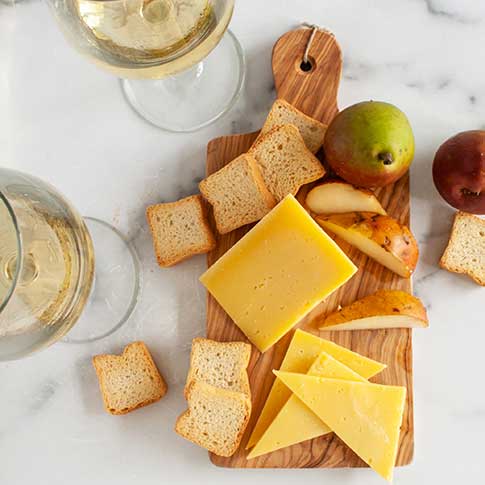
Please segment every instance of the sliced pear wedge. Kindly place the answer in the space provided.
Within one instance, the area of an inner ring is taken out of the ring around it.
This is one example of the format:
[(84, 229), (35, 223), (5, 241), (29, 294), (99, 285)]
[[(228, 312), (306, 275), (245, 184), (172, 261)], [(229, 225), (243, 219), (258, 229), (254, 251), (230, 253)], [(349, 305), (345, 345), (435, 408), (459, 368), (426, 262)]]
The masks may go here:
[(308, 194), (306, 198), (306, 205), (314, 214), (334, 214), (354, 212), (372, 212), (386, 216), (386, 212), (372, 191), (364, 188), (360, 188), (348, 183), (341, 181), (328, 181), (313, 188)]
[(417, 264), (419, 252), (416, 240), (409, 229), (391, 217), (368, 212), (353, 212), (342, 214), (336, 214), (328, 216), (316, 216), (315, 220), (326, 230), (330, 231), (384, 266), (402, 277), (409, 278), (413, 272)]
[(360, 330), (390, 328), (424, 328), (429, 326), (426, 310), (423, 304), (419, 299), (408, 293), (396, 290), (380, 290), (375, 293), (358, 300), (338, 311), (327, 316), (319, 326), (320, 330), (330, 330), (334, 331), (345, 330)]

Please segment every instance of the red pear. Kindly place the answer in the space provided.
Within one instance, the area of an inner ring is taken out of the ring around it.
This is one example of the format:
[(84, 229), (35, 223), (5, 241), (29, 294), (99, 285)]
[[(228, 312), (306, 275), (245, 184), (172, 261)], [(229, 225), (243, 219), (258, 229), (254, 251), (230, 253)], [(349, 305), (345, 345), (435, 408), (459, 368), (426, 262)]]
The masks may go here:
[(485, 214), (485, 130), (472, 130), (457, 134), (443, 143), (435, 154), (433, 165), (433, 177), (436, 188), (441, 195), (451, 206), (463, 211), (476, 214)]

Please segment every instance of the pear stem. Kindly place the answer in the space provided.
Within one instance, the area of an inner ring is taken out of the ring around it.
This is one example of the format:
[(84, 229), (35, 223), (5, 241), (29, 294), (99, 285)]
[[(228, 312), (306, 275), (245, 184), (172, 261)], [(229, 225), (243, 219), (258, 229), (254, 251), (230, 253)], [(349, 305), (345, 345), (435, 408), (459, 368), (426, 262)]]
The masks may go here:
[(390, 165), (395, 162), (394, 161), (394, 160), (391, 153), (387, 152), (382, 152), (378, 154), (378, 156), (379, 160), (383, 161), (383, 164), (386, 165)]

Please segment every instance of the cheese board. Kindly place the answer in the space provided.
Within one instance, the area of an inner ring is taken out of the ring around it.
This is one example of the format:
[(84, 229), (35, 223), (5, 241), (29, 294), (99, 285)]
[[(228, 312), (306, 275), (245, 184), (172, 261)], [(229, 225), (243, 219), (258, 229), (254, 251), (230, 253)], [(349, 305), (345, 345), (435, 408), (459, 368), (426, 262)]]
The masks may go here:
[[(407, 390), (406, 405), (402, 425), (396, 465), (406, 465), (412, 461), (414, 444), (413, 427), (412, 337), (411, 329), (390, 329), (332, 332), (320, 332), (315, 323), (315, 319), (380, 289), (393, 289), (411, 292), (411, 281), (393, 273), (343, 241), (335, 239), (359, 269), (353, 278), (324, 301), (300, 322), (296, 327), (320, 336), (387, 365), (387, 369), (371, 380), (377, 383), (405, 386)], [(338, 112), (337, 97), (342, 68), (342, 54), (336, 39), (331, 33), (319, 29), (301, 28), (284, 34), (273, 47), (272, 64), (277, 97), (285, 100), (311, 117), (328, 124)], [(263, 354), (254, 348), (248, 370), (251, 384), (253, 410), (251, 420), (238, 450), (232, 457), (209, 456), (216, 466), (239, 468), (329, 468), (366, 466), (363, 461), (333, 434), (300, 443), (248, 461), (245, 447), (252, 429), (263, 407), (274, 380), (273, 369), (278, 369), (294, 332), (291, 331)], [(207, 150), (207, 175), (212, 174), (249, 149), (259, 133), (255, 133), (219, 137), (209, 142)], [(376, 191), (379, 200), (389, 214), (403, 224), (410, 224), (409, 179), (407, 174), (397, 182)], [(208, 293), (207, 316), (207, 338), (219, 341), (248, 340), (213, 297)], [(223, 235), (217, 234), (217, 247), (208, 254), (208, 267), (213, 264), (251, 228), (247, 226)], [(303, 186), (298, 197), (302, 201), (307, 188)], [(317, 154), (323, 160), (323, 153)]]

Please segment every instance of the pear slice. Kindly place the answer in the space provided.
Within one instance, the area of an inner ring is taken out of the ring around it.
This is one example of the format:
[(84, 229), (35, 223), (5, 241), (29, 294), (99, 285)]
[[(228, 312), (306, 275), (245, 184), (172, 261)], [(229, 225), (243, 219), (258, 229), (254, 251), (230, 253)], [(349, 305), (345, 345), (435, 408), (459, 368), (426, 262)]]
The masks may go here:
[(391, 217), (368, 212), (354, 212), (342, 214), (336, 214), (328, 216), (316, 216), (315, 219), (321, 227), (332, 232), (342, 239), (350, 244), (395, 273), (409, 279), (417, 264), (419, 252), (416, 240), (409, 229)]
[(328, 181), (313, 188), (308, 194), (306, 198), (306, 205), (314, 214), (332, 214), (354, 212), (372, 212), (386, 216), (386, 212), (372, 191), (364, 188), (360, 188), (348, 183), (341, 181)]
[(389, 328), (424, 328), (429, 326), (426, 310), (422, 302), (412, 295), (403, 291), (393, 290), (380, 290), (375, 293), (358, 300), (336, 312), (327, 316), (319, 326), (320, 330), (330, 330), (334, 331), (345, 330), (359, 330)]

